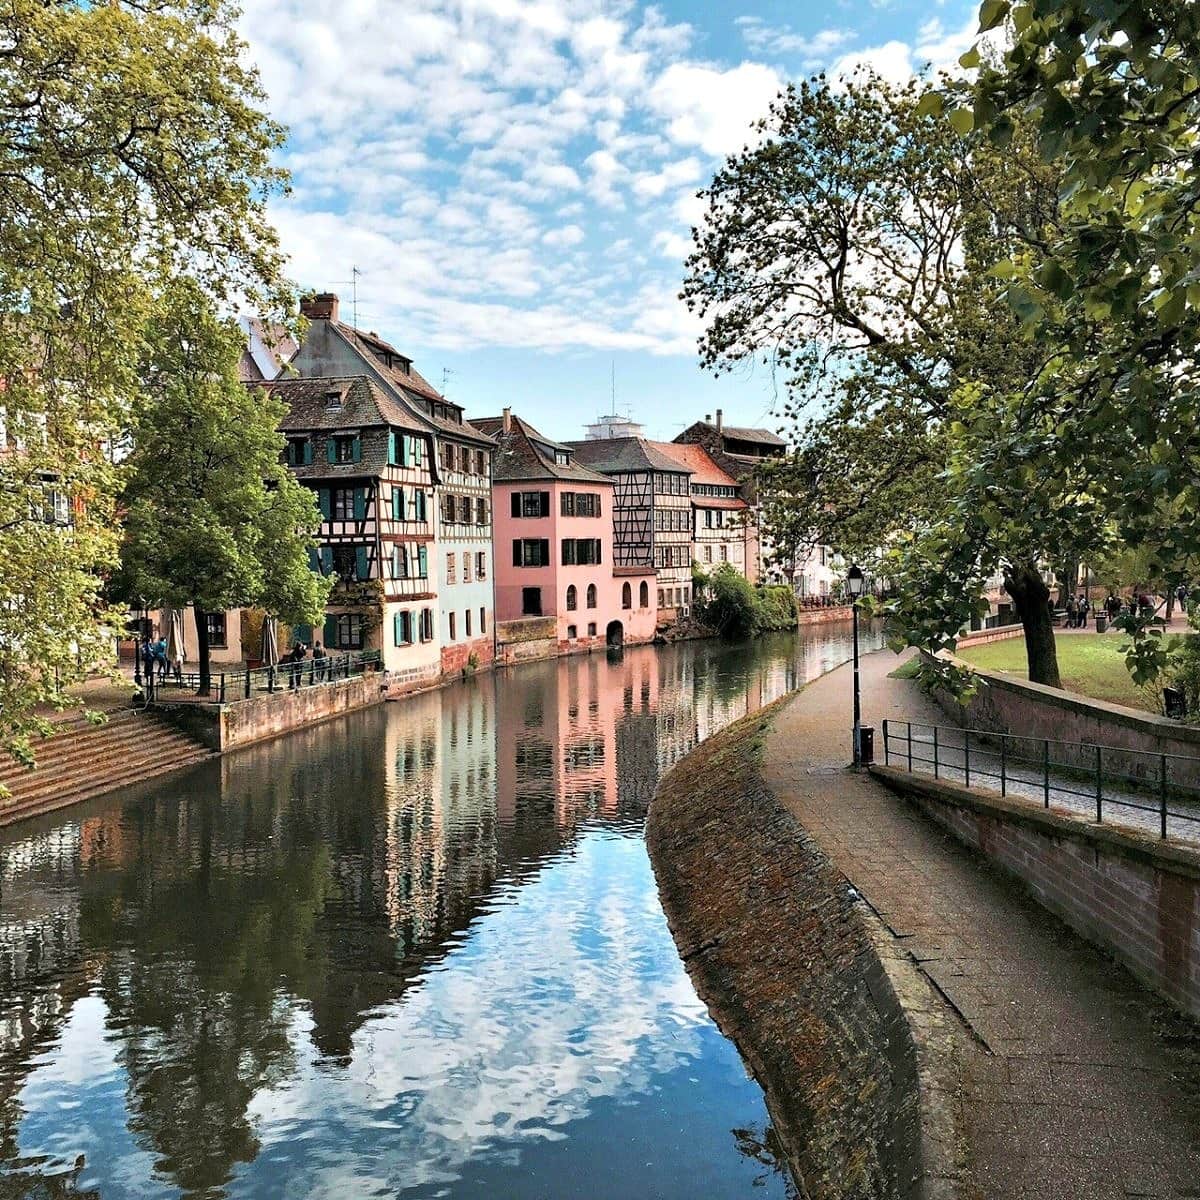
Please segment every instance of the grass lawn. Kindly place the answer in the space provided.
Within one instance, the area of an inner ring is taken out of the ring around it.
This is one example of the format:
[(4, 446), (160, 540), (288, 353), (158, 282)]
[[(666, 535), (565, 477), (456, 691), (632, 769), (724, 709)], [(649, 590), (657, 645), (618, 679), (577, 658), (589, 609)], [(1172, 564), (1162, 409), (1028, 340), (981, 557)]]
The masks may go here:
[[(1135, 686), (1128, 674), (1120, 648), (1127, 639), (1121, 634), (1082, 634), (1059, 635), (1056, 639), (1059, 666), (1064, 688), (1099, 700), (1151, 711), (1157, 711), (1152, 700)], [(1008, 672), (1023, 678), (1028, 677), (1024, 639), (1018, 637), (961, 649), (957, 655), (981, 669)]]

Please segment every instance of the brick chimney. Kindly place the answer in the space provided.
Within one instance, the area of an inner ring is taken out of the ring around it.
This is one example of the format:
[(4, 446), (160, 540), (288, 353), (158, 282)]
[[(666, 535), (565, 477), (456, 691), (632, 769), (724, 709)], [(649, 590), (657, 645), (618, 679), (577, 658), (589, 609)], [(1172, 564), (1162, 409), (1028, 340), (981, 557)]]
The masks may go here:
[(310, 321), (323, 320), (338, 321), (339, 304), (338, 295), (330, 293), (322, 293), (314, 295), (302, 297), (300, 304), (301, 315)]
[(723, 416), (722, 409), (718, 408), (715, 411), (715, 424), (718, 435), (721, 435), (723, 426)]
[(511, 426), (512, 422), (511, 415), (511, 407), (504, 407), (502, 411), (502, 429), (505, 434), (511, 433)]

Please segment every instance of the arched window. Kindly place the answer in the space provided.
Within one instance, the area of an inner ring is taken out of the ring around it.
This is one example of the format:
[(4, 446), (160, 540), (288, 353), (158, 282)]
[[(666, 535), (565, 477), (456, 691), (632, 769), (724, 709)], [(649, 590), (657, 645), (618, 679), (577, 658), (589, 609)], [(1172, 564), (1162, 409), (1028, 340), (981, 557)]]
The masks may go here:
[(568, 611), (575, 611), (577, 608), (577, 588), (574, 584), (568, 586), (566, 594), (566, 607)]
[(588, 609), (595, 609), (597, 605), (597, 590), (595, 584), (589, 584), (586, 593), (586, 605)]
[(632, 609), (632, 589), (629, 582), (624, 582), (622, 590), (622, 609)]
[(649, 607), (649, 594), (648, 583), (642, 580), (639, 590), (639, 607), (644, 609)]

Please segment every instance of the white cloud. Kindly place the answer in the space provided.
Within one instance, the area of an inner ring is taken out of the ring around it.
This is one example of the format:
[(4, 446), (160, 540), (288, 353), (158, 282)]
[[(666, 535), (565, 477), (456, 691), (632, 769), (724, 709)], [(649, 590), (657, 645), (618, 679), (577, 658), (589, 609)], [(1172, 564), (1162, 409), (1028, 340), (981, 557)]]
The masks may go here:
[(748, 48), (757, 53), (797, 57), (805, 69), (812, 70), (824, 65), (836, 50), (854, 38), (853, 32), (847, 29), (824, 28), (811, 35), (797, 33), (789, 26), (772, 26), (758, 16), (739, 16), (735, 21)]
[(542, 237), (542, 241), (547, 245), (555, 247), (569, 247), (581, 243), (585, 238), (585, 233), (580, 226), (573, 224), (549, 230)]
[(676, 63), (667, 68), (651, 87), (648, 98), (651, 108), (668, 122), (668, 135), (679, 144), (698, 147), (714, 157), (728, 155), (757, 140), (751, 128), (754, 121), (767, 115), (769, 105), (781, 89), (782, 81), (772, 68), (760, 64), (747, 62), (726, 70), (703, 64)]
[[(830, 69), (830, 76), (849, 76), (857, 66), (869, 66), (890, 82), (902, 83), (924, 69), (935, 76), (939, 73), (963, 74), (957, 60), (977, 41), (977, 19), (972, 15), (959, 29), (947, 31), (939, 18), (932, 18), (921, 26), (913, 43), (894, 40), (881, 45), (851, 52), (838, 59)], [(998, 44), (1005, 34), (1001, 28), (982, 38), (985, 43)]]

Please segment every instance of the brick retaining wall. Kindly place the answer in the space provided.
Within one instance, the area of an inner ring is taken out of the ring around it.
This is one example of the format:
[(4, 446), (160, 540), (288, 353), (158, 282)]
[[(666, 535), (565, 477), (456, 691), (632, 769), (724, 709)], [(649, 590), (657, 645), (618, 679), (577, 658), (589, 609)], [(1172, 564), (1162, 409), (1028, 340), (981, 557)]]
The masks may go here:
[(1200, 849), (1146, 837), (1133, 830), (1093, 824), (1071, 813), (1040, 809), (981, 789), (971, 789), (886, 767), (873, 767), (872, 773), (906, 797), (960, 840), (1024, 883), (1040, 902), (1088, 940), (1112, 953), (1139, 979), (1183, 1011), (1200, 1019)]

